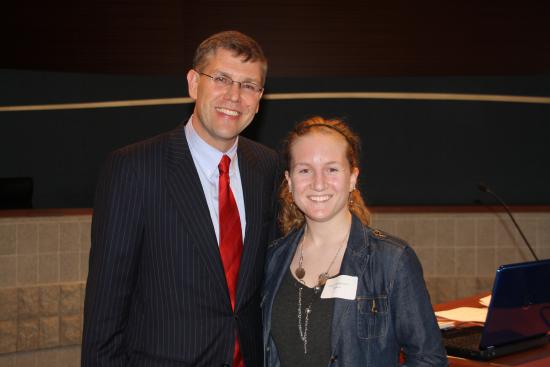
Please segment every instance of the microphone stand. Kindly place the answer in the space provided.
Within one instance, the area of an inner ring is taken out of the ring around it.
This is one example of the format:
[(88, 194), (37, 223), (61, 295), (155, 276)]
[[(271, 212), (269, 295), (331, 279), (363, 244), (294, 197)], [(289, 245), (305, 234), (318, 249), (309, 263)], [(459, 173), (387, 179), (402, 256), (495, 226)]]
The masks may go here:
[(520, 227), (516, 221), (508, 207), (503, 200), (486, 185), (482, 183), (479, 183), (478, 188), (480, 191), (488, 193), (495, 197), (504, 208), (511, 219), (516, 228), (520, 234), (523, 240), (529, 249), (536, 261), (540, 261), (539, 260), (527, 239)]

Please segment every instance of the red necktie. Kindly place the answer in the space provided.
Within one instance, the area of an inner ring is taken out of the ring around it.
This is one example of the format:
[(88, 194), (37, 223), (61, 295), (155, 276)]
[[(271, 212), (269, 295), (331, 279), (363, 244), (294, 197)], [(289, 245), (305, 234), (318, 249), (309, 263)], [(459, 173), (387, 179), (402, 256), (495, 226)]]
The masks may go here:
[[(240, 265), (241, 256), (243, 248), (242, 237), (242, 232), (239, 214), (235, 199), (231, 190), (230, 185), (229, 168), (231, 160), (227, 155), (223, 155), (219, 165), (219, 205), (220, 251), (233, 310), (235, 309), (237, 284)], [(234, 353), (232, 367), (245, 367), (240, 350), (240, 345), (236, 336)]]

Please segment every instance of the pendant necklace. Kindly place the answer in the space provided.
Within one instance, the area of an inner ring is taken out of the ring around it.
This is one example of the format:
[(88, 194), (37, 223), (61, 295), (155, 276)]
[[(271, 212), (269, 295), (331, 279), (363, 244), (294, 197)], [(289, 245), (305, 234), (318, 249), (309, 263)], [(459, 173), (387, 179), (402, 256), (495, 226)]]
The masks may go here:
[[(300, 337), (304, 345), (304, 354), (307, 354), (307, 342), (308, 344), (307, 336), (308, 332), (309, 316), (312, 311), (312, 305), (314, 299), (329, 278), (329, 272), (337, 257), (341, 250), (347, 242), (349, 235), (349, 231), (347, 235), (335, 254), (326, 271), (320, 274), (318, 278), (318, 283), (314, 288), (314, 293), (309, 303), (305, 308), (304, 313), (302, 310), (302, 293), (303, 287), (298, 287), (298, 326)], [(303, 246), (305, 235), (305, 230), (300, 245), (300, 255), (298, 267), (295, 271), (295, 275), (299, 280), (299, 282), (305, 285), (303, 279), (306, 273), (303, 267)], [(302, 314), (305, 313), (303, 325), (302, 327)]]
[[(326, 282), (329, 278), (329, 272), (344, 244), (346, 244), (349, 236), (349, 232), (342, 243), (339, 247), (335, 255), (329, 265), (326, 271), (320, 274), (319, 274), (317, 287), (324, 286)], [(303, 246), (305, 235), (305, 230), (304, 234), (301, 240), (300, 245), (300, 252), (299, 263), (297, 268), (295, 271), (295, 275), (302, 284), (306, 273), (305, 269), (303, 267)]]

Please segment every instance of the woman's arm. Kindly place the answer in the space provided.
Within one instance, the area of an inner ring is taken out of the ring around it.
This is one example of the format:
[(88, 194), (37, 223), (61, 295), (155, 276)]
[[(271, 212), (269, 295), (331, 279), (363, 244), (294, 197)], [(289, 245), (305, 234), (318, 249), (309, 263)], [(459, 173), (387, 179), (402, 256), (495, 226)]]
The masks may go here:
[(420, 366), (447, 366), (448, 364), (445, 350), (442, 343), (441, 335), (424, 281), (421, 264), (413, 250), (407, 246), (400, 257), (396, 271), (396, 275), (392, 293), (393, 311), (397, 340), (405, 355), (405, 363), (407, 367)]

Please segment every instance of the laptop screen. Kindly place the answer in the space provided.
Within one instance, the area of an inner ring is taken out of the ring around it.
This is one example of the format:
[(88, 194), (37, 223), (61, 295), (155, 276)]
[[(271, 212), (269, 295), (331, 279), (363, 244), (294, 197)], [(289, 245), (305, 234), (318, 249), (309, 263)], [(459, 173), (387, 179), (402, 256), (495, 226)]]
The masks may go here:
[(481, 350), (493, 346), (498, 346), (524, 340), (546, 334), (550, 328), (550, 260), (545, 260), (505, 265), (500, 266), (497, 270), (487, 317), (480, 344)]

